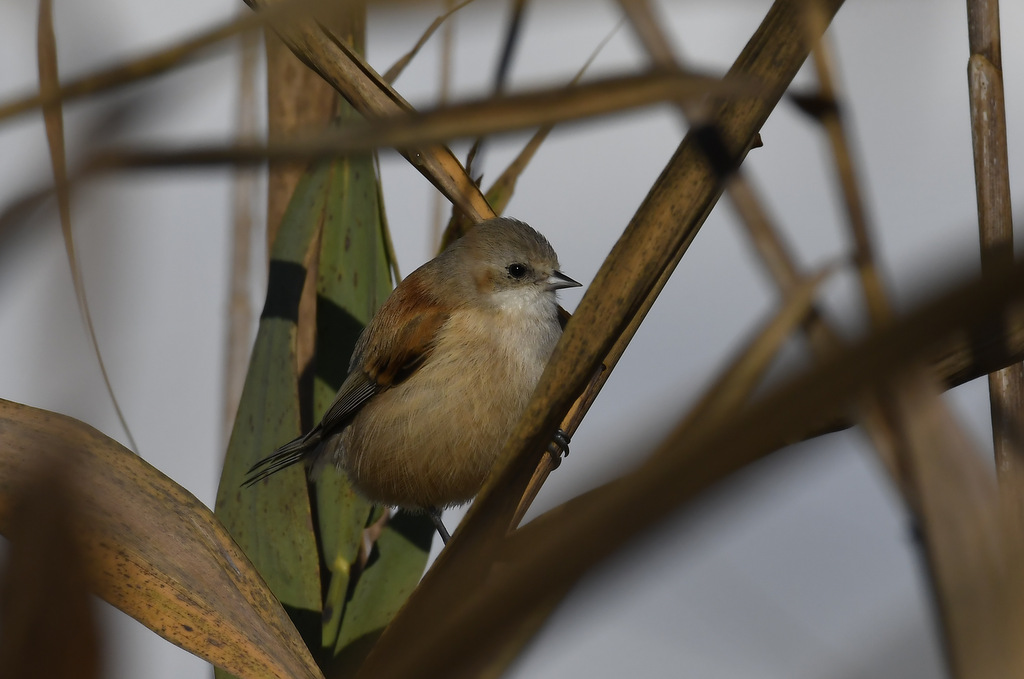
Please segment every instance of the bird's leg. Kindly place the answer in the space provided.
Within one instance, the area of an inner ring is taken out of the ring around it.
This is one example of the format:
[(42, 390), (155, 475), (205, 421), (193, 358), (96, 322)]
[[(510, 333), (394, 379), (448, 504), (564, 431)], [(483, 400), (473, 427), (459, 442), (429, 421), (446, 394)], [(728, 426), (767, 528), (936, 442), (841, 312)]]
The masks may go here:
[(437, 507), (431, 507), (426, 510), (432, 521), (444, 545), (446, 545), (450, 538), (450, 534), (442, 522), (441, 513), (441, 509)]

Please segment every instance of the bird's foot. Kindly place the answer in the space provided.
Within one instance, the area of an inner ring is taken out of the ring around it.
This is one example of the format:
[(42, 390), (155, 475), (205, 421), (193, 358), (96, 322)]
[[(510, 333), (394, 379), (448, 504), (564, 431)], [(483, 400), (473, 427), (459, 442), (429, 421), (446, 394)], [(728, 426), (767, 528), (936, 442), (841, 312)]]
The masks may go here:
[(564, 430), (558, 429), (553, 436), (552, 441), (548, 446), (547, 450), (553, 456), (556, 466), (560, 462), (561, 458), (569, 455), (569, 448), (570, 438)]

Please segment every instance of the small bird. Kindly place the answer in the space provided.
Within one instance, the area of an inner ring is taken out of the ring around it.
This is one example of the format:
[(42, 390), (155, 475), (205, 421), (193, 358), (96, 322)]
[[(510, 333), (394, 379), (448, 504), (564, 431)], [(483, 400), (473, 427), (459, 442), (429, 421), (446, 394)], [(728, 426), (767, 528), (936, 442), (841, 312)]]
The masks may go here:
[[(375, 503), (429, 513), (445, 543), (449, 536), (440, 518), (441, 509), (468, 502), (477, 494), (528, 402), (562, 332), (563, 317), (555, 291), (581, 285), (560, 272), (556, 253), (546, 239), (527, 224), (510, 218), (496, 218), (482, 222), (433, 259), (402, 280), (361, 333), (351, 358), (348, 375), (321, 421), (308, 433), (284, 445), (250, 469), (244, 485), (251, 485), (295, 463), (306, 461), (313, 475), (330, 462), (347, 473), (357, 491)], [(555, 436), (560, 448), (568, 442)]]

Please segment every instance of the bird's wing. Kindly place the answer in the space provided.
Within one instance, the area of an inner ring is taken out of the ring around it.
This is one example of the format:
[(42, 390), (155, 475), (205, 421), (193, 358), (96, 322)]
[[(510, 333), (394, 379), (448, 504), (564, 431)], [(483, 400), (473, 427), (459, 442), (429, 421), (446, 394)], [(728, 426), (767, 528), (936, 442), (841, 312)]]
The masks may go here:
[(375, 382), (363, 371), (356, 371), (350, 373), (342, 385), (337, 395), (318, 426), (323, 431), (329, 433), (345, 425), (352, 416), (373, 396), (381, 391), (380, 385)]
[(346, 425), (351, 418), (367, 400), (380, 391), (379, 385), (369, 379), (365, 373), (359, 371), (350, 373), (343, 383), (335, 399), (320, 423), (307, 433), (285, 444), (266, 457), (260, 460), (250, 468), (243, 483), (244, 488), (250, 486), (281, 470), (299, 462), (316, 452), (327, 437)]
[(269, 456), (261, 460), (249, 470), (244, 485), (249, 486), (284, 468), (301, 461), (317, 449), (325, 439), (341, 430), (370, 399), (407, 379), (429, 356), (434, 347), (437, 334), (448, 320), (450, 308), (442, 306), (429, 292), (422, 273), (418, 270), (403, 281), (386, 301), (361, 334), (353, 353), (348, 375), (320, 423), (309, 432), (286, 444)]
[(572, 314), (565, 309), (561, 305), (557, 305), (558, 320), (561, 328), (564, 332), (565, 327), (572, 315)]
[(354, 352), (349, 374), (322, 420), (320, 425), (325, 434), (344, 426), (370, 398), (399, 384), (406, 379), (428, 358), (434, 347), (436, 336), (449, 318), (449, 312), (421, 293), (417, 280), (410, 276), (389, 298), (361, 335)]

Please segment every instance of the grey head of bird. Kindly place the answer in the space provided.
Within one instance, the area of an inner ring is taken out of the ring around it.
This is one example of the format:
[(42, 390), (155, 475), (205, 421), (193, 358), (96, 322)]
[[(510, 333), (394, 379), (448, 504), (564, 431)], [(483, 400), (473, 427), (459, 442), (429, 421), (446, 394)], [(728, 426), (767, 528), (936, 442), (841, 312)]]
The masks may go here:
[(546, 238), (527, 224), (510, 218), (496, 218), (479, 224), (451, 246), (446, 254), (454, 262), (462, 284), (472, 288), (474, 293), (494, 306), (508, 308), (535, 305), (539, 303), (556, 304), (555, 290), (579, 286), (577, 282), (560, 272), (557, 255)]

